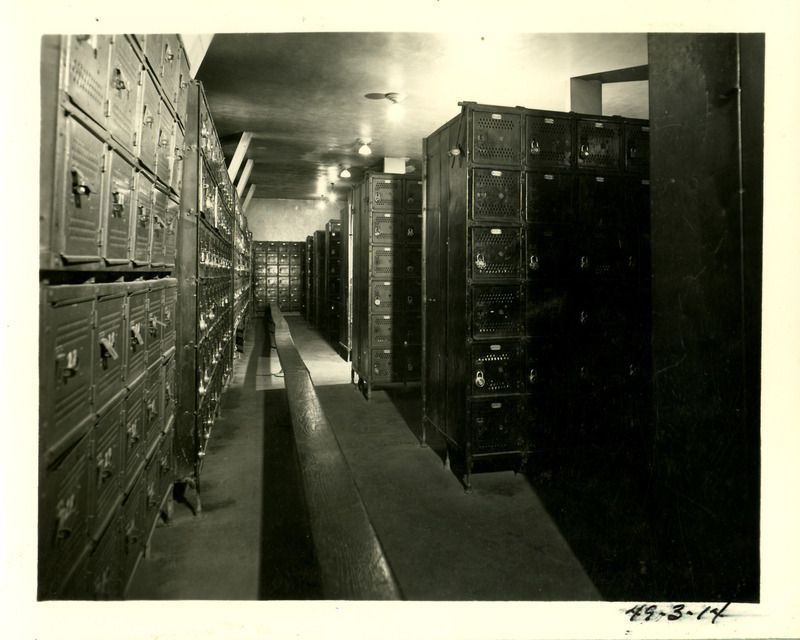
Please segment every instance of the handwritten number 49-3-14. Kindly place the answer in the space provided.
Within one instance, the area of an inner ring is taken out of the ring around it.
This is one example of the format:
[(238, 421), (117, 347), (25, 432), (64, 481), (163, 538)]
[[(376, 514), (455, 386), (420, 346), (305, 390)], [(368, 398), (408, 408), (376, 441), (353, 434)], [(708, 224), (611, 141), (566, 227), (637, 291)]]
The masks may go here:
[(658, 609), (657, 605), (638, 605), (627, 610), (625, 615), (630, 615), (630, 621), (635, 621), (640, 619), (644, 622), (658, 620), (664, 617), (671, 621), (675, 621), (684, 618), (696, 617), (697, 620), (702, 620), (706, 615), (710, 616), (711, 624), (715, 623), (718, 618), (725, 617), (722, 613), (726, 610), (730, 603), (726, 603), (723, 607), (714, 607), (706, 606), (698, 613), (686, 609), (686, 605), (682, 604), (672, 605), (672, 613), (666, 613)]

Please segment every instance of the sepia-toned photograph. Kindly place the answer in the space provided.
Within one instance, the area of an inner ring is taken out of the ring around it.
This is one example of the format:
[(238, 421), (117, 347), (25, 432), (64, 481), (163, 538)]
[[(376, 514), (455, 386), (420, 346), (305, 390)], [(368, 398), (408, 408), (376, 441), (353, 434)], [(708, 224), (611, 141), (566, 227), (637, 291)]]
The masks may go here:
[[(37, 58), (27, 63), (34, 145), (26, 151), (40, 215), (25, 212), (24, 242), (4, 247), (3, 287), (18, 284), (7, 267), (24, 254), (27, 358), (20, 376), (4, 352), (3, 375), (29, 394), (16, 464), (25, 466), (24, 512), (12, 517), (10, 474), (3, 474), (6, 531), (4, 601), (21, 600), (7, 638), (420, 638), (791, 638), (800, 635), (795, 535), (798, 531), (796, 265), (775, 262), (797, 236), (790, 197), (780, 196), (797, 159), (772, 165), (777, 116), (797, 105), (797, 90), (772, 94), (794, 74), (771, 71), (800, 15), (792, 8), (787, 24), (742, 20), (743, 9), (680, 25), (667, 18), (616, 20), (598, 5), (584, 9), (603, 17), (593, 29), (577, 7), (575, 19), (531, 20), (542, 9), (516, 2), (424, 2), (401, 4), (351, 2), (346, 7), (270, 6), (223, 7), (221, 19), (85, 17), (16, 35)], [(3, 349), (17, 350), (6, 323)]]

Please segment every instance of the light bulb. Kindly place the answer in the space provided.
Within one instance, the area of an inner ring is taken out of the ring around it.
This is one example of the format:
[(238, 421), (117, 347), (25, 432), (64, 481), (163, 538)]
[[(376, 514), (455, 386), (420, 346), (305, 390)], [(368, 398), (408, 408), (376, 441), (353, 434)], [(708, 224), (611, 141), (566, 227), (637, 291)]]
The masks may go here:
[(346, 179), (351, 177), (351, 174), (347, 168), (344, 168), (340, 174), (340, 177)]
[(372, 151), (368, 144), (364, 143), (359, 148), (358, 153), (362, 155), (371, 155)]

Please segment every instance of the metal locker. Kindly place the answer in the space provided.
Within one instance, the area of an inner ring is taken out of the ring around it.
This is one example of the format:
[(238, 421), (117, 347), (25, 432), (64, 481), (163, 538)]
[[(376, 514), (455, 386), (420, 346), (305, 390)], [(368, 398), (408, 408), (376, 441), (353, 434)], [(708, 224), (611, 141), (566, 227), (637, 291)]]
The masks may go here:
[(118, 514), (115, 510), (111, 523), (94, 549), (89, 561), (90, 569), (92, 596), (94, 600), (117, 600), (123, 597), (122, 575), (122, 569), (119, 561), (122, 556), (122, 544)]
[(164, 41), (164, 34), (152, 34), (148, 33), (143, 36), (144, 40), (142, 45), (142, 49), (145, 57), (153, 70), (157, 72), (161, 64), (162, 49)]
[(122, 450), (123, 479), (122, 484), (124, 493), (129, 493), (132, 484), (138, 476), (145, 462), (145, 439), (144, 394), (144, 380), (140, 380), (130, 391), (125, 399), (124, 408), (124, 428)]
[(63, 259), (69, 262), (95, 261), (100, 258), (102, 191), (105, 164), (106, 144), (74, 117), (66, 116), (64, 120), (65, 157), (60, 178), (62, 182), (61, 194), (56, 203), (58, 210), (56, 218), (60, 226), (60, 241), (56, 243)]
[(523, 400), (519, 397), (498, 398), (474, 400), (469, 402), (468, 411), (468, 424), (471, 435), (470, 440), (471, 449), (474, 456), (504, 454), (517, 454), (521, 451), (525, 452), (527, 448), (527, 438), (524, 430), (523, 409)]
[(163, 56), (162, 54), (160, 77), (162, 89), (171, 105), (176, 108), (181, 70), (181, 46), (177, 35), (173, 34), (165, 34), (162, 48)]
[(170, 198), (167, 203), (164, 224), (164, 266), (172, 268), (175, 264), (177, 245), (177, 230), (179, 222), (180, 212), (180, 203), (174, 199)]
[(136, 178), (136, 203), (135, 214), (132, 219), (132, 239), (133, 253), (132, 258), (135, 265), (140, 266), (149, 265), (152, 227), (154, 182), (143, 172), (138, 172)]
[(620, 164), (621, 124), (609, 119), (578, 119), (576, 124), (577, 162), (578, 168), (585, 169), (594, 169), (610, 171), (620, 171)]
[(474, 342), (470, 349), (472, 368), (470, 395), (475, 396), (505, 394), (522, 392), (522, 386), (523, 350), (520, 342), (499, 342), (485, 344)]
[(404, 239), (407, 244), (421, 244), (422, 240), (423, 217), (422, 214), (406, 214), (405, 216)]
[(523, 319), (524, 301), (522, 285), (476, 285), (470, 289), (469, 294), (471, 298), (471, 337), (477, 339), (503, 337), (518, 337), (523, 335), (524, 331)]
[(91, 514), (91, 530), (93, 540), (97, 541), (108, 526), (122, 495), (122, 476), (124, 471), (122, 453), (123, 431), (125, 427), (123, 416), (123, 401), (119, 400), (105, 414), (100, 416), (92, 431), (92, 454), (90, 468), (92, 505)]
[(91, 425), (87, 423), (92, 418), (91, 392), (94, 355), (94, 345), (92, 329), (95, 299), (95, 285), (64, 285), (44, 287), (40, 321), (41, 348), (40, 427), (41, 448), (42, 452), (56, 454), (87, 431)]
[(521, 184), (519, 171), (504, 171), (492, 169), (473, 169), (471, 182), (472, 206), (472, 216), (474, 220), (500, 220), (514, 222), (519, 221), (521, 209)]
[(145, 538), (145, 543), (156, 523), (158, 517), (159, 509), (163, 495), (161, 491), (160, 475), (160, 459), (161, 443), (153, 456), (148, 460), (143, 474), (144, 494), (144, 514)]
[(371, 183), (371, 206), (374, 211), (403, 211), (403, 181), (398, 178), (383, 178), (373, 177)]
[(125, 378), (126, 383), (129, 388), (144, 374), (146, 367), (146, 361), (147, 341), (149, 334), (147, 323), (147, 297), (150, 285), (148, 281), (134, 281), (126, 285), (128, 289), (128, 297), (126, 306), (127, 324), (127, 350)]
[(503, 110), (492, 111), (472, 110), (471, 114), (472, 128), (471, 159), (473, 163), (505, 166), (510, 165), (519, 165), (520, 161), (522, 141), (520, 115)]
[(147, 360), (148, 366), (161, 359), (162, 348), (161, 339), (161, 329), (163, 325), (163, 304), (164, 282), (161, 280), (150, 281), (150, 286), (147, 298), (147, 329), (148, 333), (147, 346)]
[(526, 310), (525, 318), (526, 324), (526, 334), (530, 337), (548, 337), (567, 332), (567, 312), (569, 296), (568, 290), (563, 283), (545, 282), (532, 280), (527, 283)]
[(137, 116), (141, 74), (143, 70), (141, 62), (128, 37), (119, 35), (112, 36), (111, 62), (108, 80), (108, 129), (114, 139), (128, 152), (135, 154), (135, 136), (137, 129)]
[(569, 239), (567, 235), (568, 227), (561, 225), (530, 225), (525, 232), (526, 237), (525, 264), (527, 278), (541, 282), (551, 282), (557, 278), (567, 274), (567, 270), (564, 264), (567, 260), (567, 251), (569, 247)]
[(81, 34), (70, 36), (66, 49), (66, 77), (64, 83), (64, 88), (71, 101), (98, 124), (105, 125), (105, 104), (111, 45), (109, 36)]
[(121, 506), (121, 523), (123, 540), (121, 560), (122, 564), (122, 589), (124, 594), (132, 577), (137, 564), (142, 555), (144, 548), (144, 527), (143, 518), (144, 514), (143, 483), (140, 475), (134, 488)]
[(175, 324), (177, 316), (177, 281), (173, 278), (164, 279), (164, 296), (161, 331), (161, 352), (164, 357), (169, 357), (175, 350), (176, 346), (175, 342), (176, 330)]
[(601, 232), (619, 227), (621, 223), (620, 213), (623, 208), (623, 180), (620, 176), (606, 175), (580, 175), (578, 179), (578, 205), (576, 222), (583, 232), (590, 230)]
[(154, 267), (159, 267), (164, 265), (164, 248), (166, 228), (167, 207), (168, 197), (166, 193), (156, 186), (153, 191), (152, 228), (151, 232), (150, 255), (150, 265)]
[(132, 217), (135, 213), (135, 168), (114, 150), (110, 150), (108, 157), (109, 164), (102, 217), (103, 237), (102, 256), (108, 264), (124, 264), (130, 261), (130, 234)]
[(174, 430), (167, 431), (162, 439), (160, 448), (158, 452), (158, 463), (160, 475), (160, 485), (161, 497), (165, 496), (173, 483), (174, 471), (174, 450), (173, 446), (174, 440)]
[(507, 278), (518, 279), (521, 274), (521, 230), (517, 228), (487, 227), (471, 227), (469, 231), (470, 265), (470, 275), (475, 280), (482, 280), (494, 278)]
[(89, 473), (88, 462), (91, 451), (91, 436), (86, 436), (77, 443), (56, 466), (41, 470), (38, 527), (38, 599), (50, 599), (62, 596), (62, 587), (71, 573), (79, 570), (81, 557), (89, 550)]
[(650, 129), (646, 121), (629, 121), (624, 123), (623, 128), (623, 133), (624, 167), (627, 172), (645, 175), (649, 175), (650, 155)]
[(573, 201), (575, 189), (573, 174), (563, 173), (550, 173), (528, 172), (524, 175), (526, 180), (525, 203), (525, 221), (529, 223), (558, 224), (574, 224), (574, 214)]
[(178, 123), (175, 123), (173, 135), (173, 142), (172, 153), (170, 154), (169, 175), (168, 184), (174, 193), (180, 196), (182, 191), (184, 160), (184, 150), (185, 138), (184, 131)]
[(156, 146), (155, 172), (158, 179), (165, 185), (169, 186), (170, 182), (171, 165), (175, 144), (174, 138), (175, 132), (175, 119), (162, 102), (161, 107), (161, 111), (158, 123)]
[(137, 155), (141, 163), (152, 172), (154, 172), (158, 142), (161, 101), (155, 81), (147, 69), (143, 69), (141, 76), (141, 93), (142, 97), (141, 104), (138, 114), (136, 145)]
[(374, 244), (395, 244), (403, 241), (403, 234), (407, 232), (403, 225), (404, 217), (399, 214), (385, 213), (387, 214), (374, 214), (371, 218), (371, 233)]
[(573, 120), (567, 117), (560, 117), (553, 115), (528, 113), (525, 117), (525, 164), (533, 168), (570, 168), (573, 163)]
[(408, 179), (404, 181), (405, 187), (405, 207), (406, 211), (421, 211), (423, 198), (422, 197), (423, 181), (419, 180)]
[(124, 283), (97, 284), (97, 299), (95, 305), (94, 335), (93, 392), (94, 411), (102, 412), (108, 403), (117, 399), (120, 394), (124, 392), (124, 365), (127, 345), (125, 308), (127, 289)]

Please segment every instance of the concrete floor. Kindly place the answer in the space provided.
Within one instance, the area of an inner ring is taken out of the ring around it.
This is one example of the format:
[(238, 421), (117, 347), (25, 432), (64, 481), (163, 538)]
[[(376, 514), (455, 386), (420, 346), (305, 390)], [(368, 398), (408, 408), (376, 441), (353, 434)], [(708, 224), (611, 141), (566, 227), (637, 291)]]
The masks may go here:
[[(598, 600), (603, 598), (525, 476), (511, 471), (494, 471), (473, 475), (473, 492), (467, 496), (455, 475), (444, 464), (444, 444), (429, 432), (427, 448), (420, 446), (420, 392), (418, 384), (374, 390), (369, 403), (350, 383), (350, 367), (300, 316), (286, 316), (296, 345), (311, 374), (317, 393), (402, 593), (406, 600)], [(236, 362), (230, 388), (224, 393), (201, 476), (202, 515), (195, 518), (189, 504), (176, 504), (173, 524), (155, 529), (148, 556), (141, 561), (126, 596), (132, 600), (297, 600), (324, 599), (317, 573), (307, 511), (278, 360), (262, 321), (254, 322), (246, 337), (245, 351)]]

